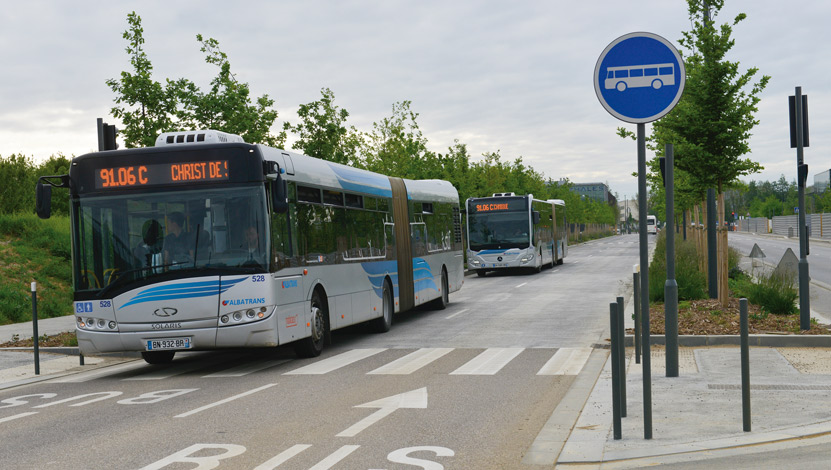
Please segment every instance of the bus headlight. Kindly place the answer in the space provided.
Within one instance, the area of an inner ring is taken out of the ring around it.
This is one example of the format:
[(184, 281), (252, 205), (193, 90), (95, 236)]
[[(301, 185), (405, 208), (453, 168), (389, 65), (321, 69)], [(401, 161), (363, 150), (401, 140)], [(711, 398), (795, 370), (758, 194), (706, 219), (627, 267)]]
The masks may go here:
[(480, 261), (476, 260), (471, 260), (470, 263), (475, 266), (476, 266), (480, 265)]
[(116, 321), (90, 317), (76, 317), (76, 325), (78, 329), (86, 331), (117, 331), (118, 326)]
[(232, 326), (249, 323), (262, 320), (269, 317), (274, 310), (274, 306), (262, 306), (260, 307), (250, 308), (227, 313), (222, 315), (220, 318), (220, 326)]

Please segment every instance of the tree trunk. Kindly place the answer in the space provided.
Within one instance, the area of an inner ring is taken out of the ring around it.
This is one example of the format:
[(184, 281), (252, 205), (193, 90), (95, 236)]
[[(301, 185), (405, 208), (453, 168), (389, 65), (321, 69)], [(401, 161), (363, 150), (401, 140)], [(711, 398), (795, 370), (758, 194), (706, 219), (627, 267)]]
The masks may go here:
[(725, 224), (725, 207), (724, 194), (721, 190), (721, 185), (719, 182), (719, 190), (717, 200), (718, 227), (717, 231), (718, 275), (718, 298), (722, 307), (727, 307), (729, 302), (728, 273), (728, 262), (727, 258), (728, 248), (728, 239), (727, 228)]

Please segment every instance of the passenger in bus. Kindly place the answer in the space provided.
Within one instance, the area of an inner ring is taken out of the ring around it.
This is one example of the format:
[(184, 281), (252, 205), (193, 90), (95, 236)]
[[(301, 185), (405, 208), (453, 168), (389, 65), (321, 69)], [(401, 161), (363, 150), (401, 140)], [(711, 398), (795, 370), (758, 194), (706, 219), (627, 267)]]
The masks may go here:
[(175, 265), (185, 263), (191, 261), (190, 257), (188, 239), (190, 238), (183, 232), (184, 216), (181, 212), (173, 212), (168, 216), (167, 229), (168, 233), (164, 240), (164, 261), (165, 265)]

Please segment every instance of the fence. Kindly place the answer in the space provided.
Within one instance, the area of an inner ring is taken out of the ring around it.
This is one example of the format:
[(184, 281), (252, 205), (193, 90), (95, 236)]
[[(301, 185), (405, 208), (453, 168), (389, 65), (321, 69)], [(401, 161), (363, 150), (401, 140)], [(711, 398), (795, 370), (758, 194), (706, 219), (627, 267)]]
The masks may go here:
[(577, 242), (594, 239), (613, 234), (614, 227), (607, 224), (581, 224), (571, 223), (569, 226), (569, 242)]
[[(771, 233), (791, 237), (798, 237), (798, 215), (790, 215), (788, 216), (775, 216), (772, 220), (765, 218), (750, 218), (739, 220), (738, 230), (741, 231), (761, 233)], [(825, 213), (821, 214), (807, 214), (806, 221), (809, 237), (818, 238), (831, 239), (831, 213)]]

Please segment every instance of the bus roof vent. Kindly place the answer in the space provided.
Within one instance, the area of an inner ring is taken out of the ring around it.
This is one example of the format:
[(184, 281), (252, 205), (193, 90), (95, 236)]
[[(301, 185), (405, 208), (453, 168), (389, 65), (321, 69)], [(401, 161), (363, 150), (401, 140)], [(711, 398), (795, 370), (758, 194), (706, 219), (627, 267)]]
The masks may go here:
[(156, 140), (155, 145), (157, 147), (181, 144), (210, 143), (224, 143), (228, 142), (241, 143), (245, 143), (241, 136), (214, 130), (195, 130), (193, 131), (187, 131), (169, 132), (160, 134)]
[(504, 193), (493, 193), (492, 197), (515, 196), (515, 193), (513, 192), (506, 192)]

